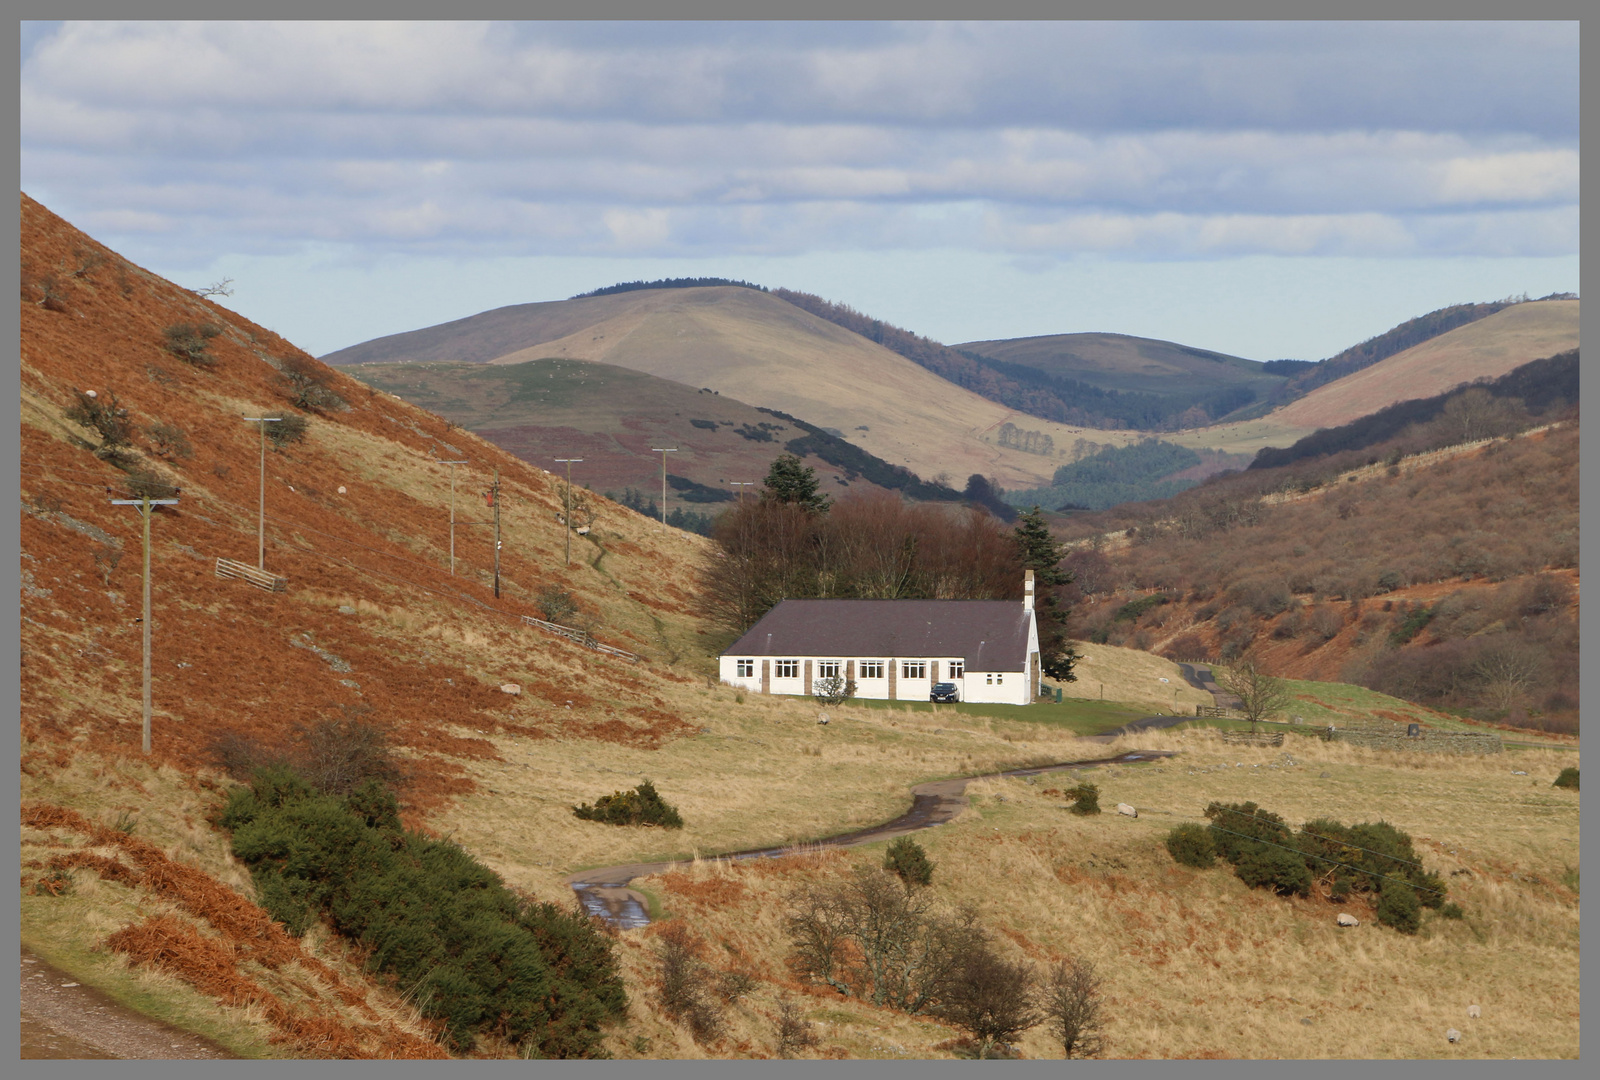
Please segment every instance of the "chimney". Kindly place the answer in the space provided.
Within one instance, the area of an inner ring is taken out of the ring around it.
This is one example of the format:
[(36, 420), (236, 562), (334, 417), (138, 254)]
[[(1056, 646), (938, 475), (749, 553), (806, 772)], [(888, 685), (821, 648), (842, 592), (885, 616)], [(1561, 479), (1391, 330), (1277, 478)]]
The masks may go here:
[(1035, 575), (1032, 569), (1025, 570), (1023, 606), (1025, 611), (1030, 611), (1034, 610), (1035, 586), (1034, 581)]

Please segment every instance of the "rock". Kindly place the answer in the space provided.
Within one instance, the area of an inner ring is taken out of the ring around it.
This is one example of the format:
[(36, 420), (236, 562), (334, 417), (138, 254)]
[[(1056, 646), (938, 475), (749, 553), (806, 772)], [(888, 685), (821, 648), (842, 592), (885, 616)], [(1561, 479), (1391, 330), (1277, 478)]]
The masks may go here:
[(1517, 770), (1513, 770), (1511, 775), (1525, 776), (1529, 774), (1525, 771)]
[(347, 493), (346, 486), (340, 485), (337, 489), (338, 494), (342, 495)]
[(1341, 912), (1337, 918), (1337, 924), (1342, 927), (1355, 927), (1360, 925), (1359, 921), (1355, 916)]
[(1331, 774), (1326, 771), (1320, 773), (1320, 778), (1327, 779), (1325, 778), (1330, 778)]
[(1452, 1028), (1447, 1030), (1446, 1035), (1447, 1040), (1453, 1044), (1458, 1042), (1461, 1038), (1461, 1033), (1457, 1030)]
[(1303, 1025), (1310, 1026), (1313, 1022), (1311, 1017), (1305, 1017), (1300, 1019), (1300, 1023)]
[(1474, 1004), (1468, 1006), (1467, 1014), (1469, 1018), (1476, 1019), (1481, 1017), (1481, 1011), (1480, 1006)]
[(511, 683), (507, 683), (500, 686), (500, 690), (504, 693), (510, 695), (521, 695), (522, 689), (519, 684)]
[(1126, 816), (1137, 818), (1138, 814), (1137, 810), (1131, 805), (1124, 803), (1119, 803), (1116, 807), (1117, 813)]
[(818, 714), (817, 724), (822, 725), (826, 725), (830, 722), (828, 714), (825, 711)]

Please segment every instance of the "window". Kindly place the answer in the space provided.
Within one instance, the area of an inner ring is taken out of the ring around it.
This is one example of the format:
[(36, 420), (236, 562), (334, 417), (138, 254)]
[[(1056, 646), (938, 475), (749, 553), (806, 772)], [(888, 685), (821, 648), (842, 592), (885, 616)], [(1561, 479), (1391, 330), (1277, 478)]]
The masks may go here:
[(774, 678), (799, 678), (799, 661), (791, 659), (775, 661)]
[(753, 659), (740, 659), (736, 661), (736, 669), (738, 677), (748, 678), (754, 676), (755, 663)]
[(994, 678), (995, 684), (998, 685), (1003, 685), (1003, 673), (997, 673)]
[(949, 676), (951, 680), (964, 678), (964, 660), (952, 660), (949, 666)]
[(993, 685), (994, 681), (994, 677), (992, 673), (990, 674), (986, 674), (986, 685)]
[(840, 663), (837, 661), (820, 661), (817, 666), (817, 673), (819, 678), (836, 678), (840, 676)]
[(906, 679), (922, 679), (926, 678), (926, 662), (903, 662), (901, 676)]
[(884, 663), (880, 660), (862, 660), (859, 665), (861, 679), (884, 679)]

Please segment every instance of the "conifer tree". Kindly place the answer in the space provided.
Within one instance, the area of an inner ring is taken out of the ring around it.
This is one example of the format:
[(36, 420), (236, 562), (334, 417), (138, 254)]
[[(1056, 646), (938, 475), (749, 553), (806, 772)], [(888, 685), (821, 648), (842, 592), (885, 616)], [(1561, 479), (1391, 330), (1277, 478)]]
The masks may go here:
[(764, 482), (763, 498), (775, 502), (796, 504), (814, 512), (826, 512), (831, 504), (831, 497), (818, 492), (819, 483), (812, 467), (803, 466), (799, 457), (787, 453), (780, 456), (774, 461)]
[(1051, 533), (1038, 505), (1019, 517), (1014, 534), (1023, 566), (1034, 571), (1036, 588), (1035, 608), (1040, 640), (1041, 670), (1045, 676), (1060, 681), (1076, 681), (1073, 665), (1079, 657), (1066, 635), (1067, 608), (1061, 603), (1058, 590), (1073, 581), (1072, 574), (1061, 568), (1062, 549)]

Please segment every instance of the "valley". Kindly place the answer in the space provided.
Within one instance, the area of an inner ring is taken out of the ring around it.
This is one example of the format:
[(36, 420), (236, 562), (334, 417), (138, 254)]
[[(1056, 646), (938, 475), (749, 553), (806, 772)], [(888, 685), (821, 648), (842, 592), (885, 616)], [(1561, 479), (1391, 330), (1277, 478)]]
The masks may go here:
[[(717, 659), (734, 634), (708, 612), (707, 581), (730, 550), (605, 498), (630, 488), (659, 497), (661, 445), (675, 446), (671, 506), (718, 512), (738, 503), (687, 499), (764, 477), (803, 421), (929, 480), (1038, 487), (1087, 448), (1142, 443), (1149, 431), (1106, 431), (1026, 417), (775, 295), (736, 286), (643, 290), (499, 310), (314, 358), (272, 332), (129, 261), (23, 195), (20, 373), (20, 934), (23, 947), (76, 982), (245, 1058), (968, 1059), (983, 1049), (949, 1010), (899, 1008), (872, 993), (847, 948), (832, 984), (799, 961), (803, 900), (882, 875), (888, 839), (827, 851), (811, 842), (897, 819), (920, 784), (950, 785), (949, 820), (914, 835), (934, 866), (910, 926), (967, 927), (989, 955), (1037, 975), (1077, 958), (1102, 977), (1101, 1057), (1576, 1057), (1579, 1052), (1579, 792), (1553, 782), (1578, 760), (1576, 677), (1578, 420), (1572, 402), (1450, 454), (1338, 458), (1223, 476), (1159, 502), (1050, 519), (1073, 583), (1046, 586), (1068, 608), (1077, 674), (1028, 706), (815, 700), (747, 692), (718, 681)], [(1176, 863), (1167, 836), (1217, 802), (1249, 802), (1301, 822), (1392, 822), (1461, 911), (1425, 907), (1411, 933), (1380, 922), (1378, 893), (1276, 895), (1229, 869)], [(1166, 441), (1213, 450), (1278, 439), (1470, 363), (1479, 375), (1576, 337), (1576, 300), (1516, 305), (1362, 369), (1372, 388), (1334, 402), (1337, 380), (1290, 404), (1301, 422), (1161, 434)], [(862, 552), (934, 559), (907, 529), (953, 522), (1012, 544), (1013, 528), (953, 500), (913, 501), (818, 452), (806, 458), (836, 518), (878, 529)], [(1286, 679), (1302, 724), (1269, 724), (1281, 745), (1241, 742), (1251, 724), (1194, 714), (1217, 700), (1186, 681), (1178, 660), (1232, 661), (1249, 653)], [(634, 881), (650, 923), (621, 931), (577, 915), (569, 878), (598, 867), (673, 862)], [(1504, 736), (1503, 753), (1459, 755), (1379, 750), (1317, 737), (1322, 728), (1393, 724)], [(121, 497), (175, 498), (150, 514), (152, 750), (141, 752), (142, 521)], [(1547, 661), (1491, 710), (1474, 649), (1514, 640)], [(573, 812), (651, 781), (682, 825), (614, 825)], [(560, 456), (582, 457), (589, 531), (568, 534)], [(1009, 1041), (1013, 1057), (1061, 1057), (1062, 1047), (1038, 1024)], [(1456, 652), (1457, 689), (1421, 682), (1430, 648)], [(999, 442), (1004, 424), (1051, 438), (1054, 457)], [(219, 575), (219, 559), (256, 563), (281, 590)], [(1095, 785), (1102, 813), (1073, 813), (1074, 785)], [(989, 551), (1008, 574), (996, 597), (1021, 603), (1021, 573)], [(791, 856), (726, 862), (716, 854), (782, 846)]]

